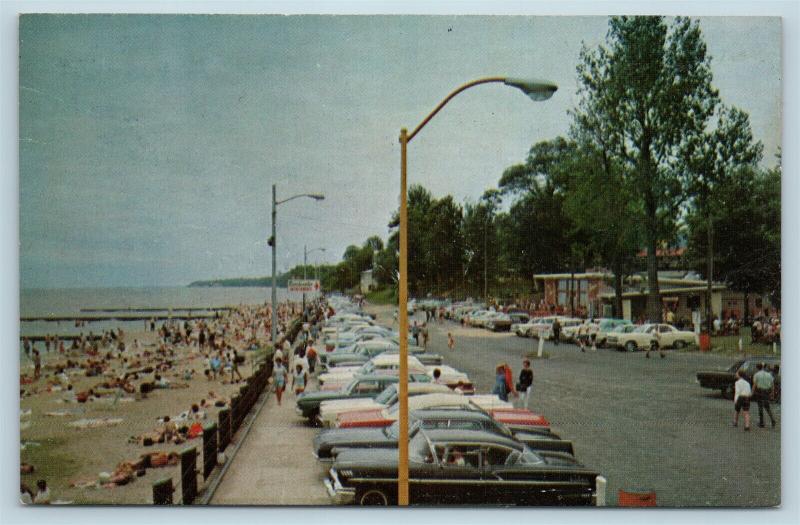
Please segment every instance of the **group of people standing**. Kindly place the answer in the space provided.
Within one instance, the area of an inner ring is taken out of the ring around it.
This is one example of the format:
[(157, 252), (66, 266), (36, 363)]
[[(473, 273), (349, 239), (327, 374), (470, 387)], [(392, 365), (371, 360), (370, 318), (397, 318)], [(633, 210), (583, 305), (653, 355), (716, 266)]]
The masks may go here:
[(494, 387), (491, 393), (498, 396), (502, 401), (509, 401), (509, 394), (518, 399), (523, 408), (528, 408), (530, 398), (533, 392), (533, 371), (531, 367), (531, 363), (529, 359), (524, 359), (517, 383), (515, 385), (513, 381), (513, 373), (511, 367), (506, 363), (497, 364)]
[(764, 410), (769, 416), (772, 427), (776, 427), (776, 421), (771, 411), (770, 400), (774, 394), (775, 384), (773, 375), (767, 368), (764, 363), (758, 363), (756, 372), (752, 378), (752, 386), (741, 369), (737, 373), (737, 380), (734, 386), (734, 417), (733, 426), (737, 428), (740, 414), (744, 412), (745, 431), (750, 431), (750, 407), (751, 399), (755, 399), (758, 406), (759, 418), (759, 427), (764, 428)]

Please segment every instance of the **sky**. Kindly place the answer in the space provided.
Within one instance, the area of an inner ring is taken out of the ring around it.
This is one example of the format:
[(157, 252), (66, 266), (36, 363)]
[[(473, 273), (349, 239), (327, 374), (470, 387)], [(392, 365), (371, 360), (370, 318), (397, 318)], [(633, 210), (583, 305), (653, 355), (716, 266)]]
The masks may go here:
[[(31, 15), (20, 19), (20, 275), (22, 287), (147, 286), (183, 285), (198, 279), (269, 275), (271, 186), (276, 183), (279, 200), (301, 193), (324, 193), (325, 201), (297, 199), (277, 207), (278, 271), (303, 263), (303, 247), (327, 249), (309, 255), (309, 263), (338, 262), (348, 244), (361, 244), (370, 234), (387, 238), (389, 218), (399, 203), (399, 128), (412, 128), (453, 88), (476, 77), (501, 75), (545, 78), (560, 86), (551, 101), (533, 103), (520, 92), (501, 85), (480, 86), (456, 97), (409, 145), (409, 184), (422, 183), (437, 196), (451, 194), (459, 201), (474, 200), (495, 184), (506, 167), (524, 160), (531, 145), (567, 132), (568, 110), (577, 103), (575, 68), (583, 41), (591, 48), (605, 41), (606, 17), (326, 16), (226, 16)], [(725, 103), (748, 111), (755, 135), (765, 145), (765, 163), (772, 164), (781, 141), (781, 27), (779, 18), (699, 18), (712, 60), (713, 81)]]

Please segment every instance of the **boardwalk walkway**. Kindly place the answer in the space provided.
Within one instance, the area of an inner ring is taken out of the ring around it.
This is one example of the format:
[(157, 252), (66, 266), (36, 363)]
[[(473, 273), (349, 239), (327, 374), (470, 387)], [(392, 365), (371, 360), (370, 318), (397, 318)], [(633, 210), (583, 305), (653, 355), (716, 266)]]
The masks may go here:
[(233, 461), (211, 500), (211, 505), (329, 505), (330, 501), (322, 481), (326, 471), (324, 466), (318, 464), (312, 454), (312, 441), (317, 429), (310, 426), (295, 413), (295, 395), (287, 392), (284, 396), (282, 405), (278, 406), (273, 393), (269, 398)]

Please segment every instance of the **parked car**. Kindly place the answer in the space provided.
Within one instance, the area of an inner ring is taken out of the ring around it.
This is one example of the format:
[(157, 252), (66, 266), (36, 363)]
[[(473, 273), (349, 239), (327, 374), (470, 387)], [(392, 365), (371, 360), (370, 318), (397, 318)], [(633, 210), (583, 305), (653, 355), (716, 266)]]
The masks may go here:
[[(318, 381), (321, 390), (338, 390), (350, 382), (355, 375), (380, 374), (397, 375), (399, 370), (399, 354), (386, 354), (385, 353), (377, 356), (360, 366), (339, 366), (332, 369), (329, 372), (318, 375)], [(415, 356), (408, 356), (408, 370), (409, 374), (427, 374), (427, 369)]]
[(515, 333), (522, 337), (533, 337), (535, 333), (537, 333), (540, 326), (551, 322), (557, 317), (553, 316), (549, 316), (545, 317), (533, 318), (526, 323), (521, 324), (516, 327)]
[(774, 401), (780, 402), (781, 393), (780, 384), (780, 358), (774, 357), (753, 357), (739, 360), (725, 370), (717, 370), (701, 371), (697, 373), (697, 380), (701, 387), (717, 390), (721, 391), (723, 397), (733, 398), (734, 392), (734, 387), (737, 372), (741, 370), (746, 380), (752, 384), (752, 378), (756, 371), (757, 363), (764, 363), (773, 374), (775, 378), (773, 398)]
[[(571, 341), (572, 334), (584, 323), (583, 319), (562, 317), (558, 319), (561, 326), (561, 331), (560, 340), (565, 341)], [(553, 331), (553, 320), (549, 323), (543, 323), (537, 326), (535, 336), (547, 340), (552, 340), (554, 336)]]
[(599, 323), (595, 341), (598, 347), (606, 347), (608, 334), (617, 331), (618, 331), (625, 326), (632, 326), (631, 321), (623, 319), (601, 319)]
[[(593, 505), (599, 488), (598, 473), (583, 466), (568, 454), (556, 452), (534, 452), (528, 447), (508, 437), (480, 430), (438, 429), (421, 429), (409, 443), (409, 496), (412, 504), (523, 505)], [(391, 449), (348, 449), (339, 454), (324, 482), (330, 497), (337, 503), (357, 503), (363, 505), (389, 505), (396, 504), (398, 468), (398, 453)]]
[[(563, 440), (557, 435), (546, 430), (531, 430), (514, 432), (505, 425), (495, 420), (488, 414), (480, 411), (453, 409), (428, 409), (411, 411), (409, 415), (410, 422), (409, 439), (413, 438), (419, 429), (444, 429), (483, 430), (513, 438), (535, 450), (553, 450), (567, 453), (574, 456), (574, 449), (571, 441)], [(348, 428), (335, 428), (322, 430), (315, 437), (313, 443), (315, 457), (321, 461), (332, 461), (339, 452), (351, 448), (397, 448), (399, 424), (396, 420), (392, 425), (384, 427)]]
[(399, 381), (397, 376), (375, 375), (367, 375), (363, 376), (357, 376), (343, 389), (336, 391), (305, 392), (298, 397), (296, 403), (296, 412), (301, 416), (313, 421), (317, 418), (321, 403), (325, 401), (343, 399), (371, 399), (377, 396), (389, 386)]
[[(437, 393), (418, 396), (408, 401), (409, 410), (429, 409), (436, 408), (440, 409), (447, 408), (456, 409), (479, 410), (487, 411), (493, 408), (513, 408), (510, 403), (502, 401), (495, 395), (466, 396), (450, 393)], [(390, 425), (399, 418), (399, 402), (379, 410), (361, 410), (344, 413), (339, 415), (336, 424), (337, 428), (380, 427)]]
[(492, 331), (505, 331), (510, 329), (512, 322), (511, 316), (501, 312), (495, 312), (491, 315), (488, 315), (484, 324), (485, 328)]
[[(347, 412), (363, 410), (380, 410), (397, 402), (398, 398), (398, 388), (396, 384), (390, 384), (379, 395), (373, 398), (351, 398), (322, 401), (317, 418), (318, 423), (324, 427), (334, 427), (339, 415)], [(452, 393), (447, 386), (424, 381), (415, 381), (408, 384), (408, 393), (409, 397), (433, 393)], [(429, 379), (426, 374), (425, 379)]]
[(694, 332), (677, 330), (674, 326), (666, 324), (644, 324), (629, 331), (621, 332), (611, 332), (606, 339), (608, 345), (631, 352), (640, 349), (647, 349), (656, 346), (660, 348), (672, 347), (679, 349), (692, 344), (698, 344), (698, 336)]

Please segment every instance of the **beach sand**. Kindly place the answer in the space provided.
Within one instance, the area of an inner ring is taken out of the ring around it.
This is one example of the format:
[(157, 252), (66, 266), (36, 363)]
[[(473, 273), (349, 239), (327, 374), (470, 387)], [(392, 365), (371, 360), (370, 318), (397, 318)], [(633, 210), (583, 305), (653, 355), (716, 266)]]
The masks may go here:
[[(20, 463), (30, 463), (35, 469), (34, 473), (21, 475), (21, 480), (34, 490), (38, 479), (45, 479), (50, 489), (52, 502), (60, 500), (77, 504), (152, 504), (152, 482), (171, 476), (176, 489), (174, 501), (180, 501), (179, 466), (148, 468), (146, 474), (123, 486), (82, 488), (70, 487), (70, 482), (77, 480), (96, 481), (100, 472), (111, 473), (120, 461), (137, 459), (141, 454), (158, 451), (180, 451), (190, 447), (197, 447), (199, 467), (202, 460), (202, 438), (188, 440), (180, 445), (157, 443), (147, 447), (137, 443), (129, 443), (129, 438), (154, 430), (163, 426), (156, 420), (168, 414), (172, 418), (204, 399), (209, 400), (209, 390), (228, 400), (243, 384), (224, 384), (218, 379), (210, 382), (204, 375), (204, 357), (195, 350), (184, 346), (175, 347), (178, 364), (172, 371), (160, 374), (172, 383), (189, 383), (189, 388), (154, 390), (141, 400), (120, 400), (114, 405), (113, 397), (82, 403), (62, 403), (67, 392), (46, 392), (46, 380), (56, 372), (46, 364), (66, 360), (55, 352), (44, 353), (42, 345), (37, 345), (43, 357), (42, 378), (33, 385), (21, 385), (21, 389), (29, 390), (38, 386), (39, 393), (21, 398), (20, 405)], [(85, 418), (121, 418), (122, 422), (112, 426), (81, 429), (70, 427), (70, 423)], [(82, 371), (69, 377), (76, 392), (87, 390), (106, 379), (102, 376), (86, 377)], [(155, 345), (158, 332), (139, 331), (124, 334), (129, 353), (135, 337), (143, 345)], [(246, 357), (246, 363), (238, 367), (245, 379), (251, 374), (254, 352), (239, 352)], [(23, 354), (20, 373), (33, 375), (33, 364)], [(204, 424), (216, 422), (220, 408), (212, 407), (206, 409), (207, 417)], [(188, 367), (196, 372), (191, 380), (185, 382), (181, 374)], [(48, 416), (46, 412), (68, 412), (61, 416)], [(113, 364), (118, 367), (121, 359), (114, 359)], [(152, 381), (153, 374), (146, 374), (145, 378)], [(129, 393), (124, 398), (134, 398)], [(144, 346), (152, 351), (156, 348)]]

